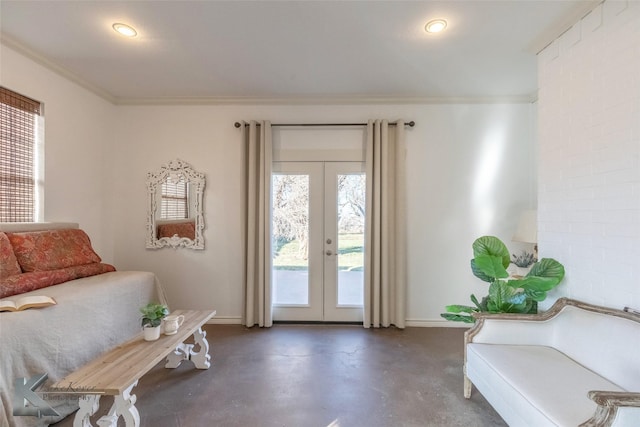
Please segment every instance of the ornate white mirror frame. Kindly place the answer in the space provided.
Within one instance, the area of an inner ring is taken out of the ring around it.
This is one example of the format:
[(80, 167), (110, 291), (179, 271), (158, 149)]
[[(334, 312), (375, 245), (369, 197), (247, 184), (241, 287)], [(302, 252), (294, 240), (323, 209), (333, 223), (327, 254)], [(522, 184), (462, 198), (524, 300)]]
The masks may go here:
[[(146, 248), (154, 249), (168, 246), (174, 248), (182, 247), (199, 250), (205, 248), (203, 232), (204, 228), (203, 201), (205, 182), (204, 174), (196, 171), (187, 163), (178, 158), (161, 167), (159, 171), (147, 173), (148, 207)], [(162, 185), (168, 180), (174, 182), (185, 181), (188, 185), (187, 198), (190, 212), (185, 222), (194, 221), (195, 231), (193, 239), (175, 234), (164, 237), (158, 237), (158, 223), (160, 219), (159, 207), (162, 197)]]

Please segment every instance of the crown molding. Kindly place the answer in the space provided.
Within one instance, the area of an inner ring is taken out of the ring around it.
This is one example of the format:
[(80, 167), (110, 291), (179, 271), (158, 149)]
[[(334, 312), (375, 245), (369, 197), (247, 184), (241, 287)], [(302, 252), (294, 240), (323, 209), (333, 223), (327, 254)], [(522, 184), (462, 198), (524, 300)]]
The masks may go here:
[(383, 105), (408, 105), (431, 104), (515, 104), (532, 103), (537, 100), (537, 94), (527, 94), (529, 95), (470, 97), (401, 97), (345, 96), (327, 96), (319, 97), (315, 96), (297, 97), (159, 97), (137, 98), (116, 98), (114, 102), (116, 105), (129, 106), (197, 105), (370, 105), (374, 104)]
[(41, 65), (53, 72), (91, 92), (96, 95), (113, 104), (115, 103), (115, 99), (110, 93), (99, 87), (85, 80), (76, 74), (61, 66), (40, 53), (35, 51), (9, 36), (0, 32), (0, 43)]
[(538, 54), (587, 15), (600, 4), (604, 3), (605, 0), (582, 0), (576, 4), (572, 11), (554, 22), (543, 31), (528, 45), (525, 51), (532, 54)]

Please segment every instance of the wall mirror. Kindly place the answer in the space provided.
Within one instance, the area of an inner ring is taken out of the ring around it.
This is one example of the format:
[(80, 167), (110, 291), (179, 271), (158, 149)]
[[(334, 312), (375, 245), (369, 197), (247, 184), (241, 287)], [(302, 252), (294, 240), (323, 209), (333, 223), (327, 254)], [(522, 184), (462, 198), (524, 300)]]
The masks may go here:
[(178, 158), (161, 167), (158, 171), (147, 173), (148, 207), (146, 248), (161, 248), (167, 246), (174, 248), (181, 247), (200, 250), (205, 248), (203, 232), (204, 228), (203, 201), (205, 182), (204, 174), (196, 171), (187, 163)]

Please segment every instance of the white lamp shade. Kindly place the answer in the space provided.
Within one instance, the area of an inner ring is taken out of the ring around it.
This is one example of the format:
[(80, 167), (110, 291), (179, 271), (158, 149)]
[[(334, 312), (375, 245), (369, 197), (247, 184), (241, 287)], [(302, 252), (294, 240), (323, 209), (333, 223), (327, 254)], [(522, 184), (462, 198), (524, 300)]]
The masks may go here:
[(516, 241), (530, 243), (537, 243), (537, 210), (527, 210), (522, 212), (519, 219), (517, 228), (515, 233), (512, 238), (513, 241)]

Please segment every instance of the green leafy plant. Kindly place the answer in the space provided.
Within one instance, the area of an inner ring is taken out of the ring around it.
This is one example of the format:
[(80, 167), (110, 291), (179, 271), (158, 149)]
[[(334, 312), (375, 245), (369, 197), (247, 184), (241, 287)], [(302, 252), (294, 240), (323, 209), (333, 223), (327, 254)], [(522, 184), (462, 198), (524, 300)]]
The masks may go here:
[(169, 313), (168, 307), (166, 305), (155, 303), (150, 303), (140, 308), (140, 312), (142, 313), (141, 326), (143, 327), (147, 326), (152, 327), (156, 327), (161, 325), (162, 319), (168, 315)]
[(474, 306), (460, 305), (451, 305), (445, 307), (447, 312), (440, 315), (447, 320), (475, 323), (474, 312), (506, 313), (537, 313), (537, 303), (544, 300), (548, 292), (560, 283), (564, 276), (564, 267), (554, 259), (544, 258), (534, 264), (528, 274), (520, 279), (510, 278), (506, 269), (510, 263), (510, 255), (508, 249), (501, 240), (493, 236), (484, 236), (475, 240), (472, 246), (474, 257), (471, 261), (471, 269), (474, 275), (489, 284), (488, 294), (479, 301), (473, 293), (470, 298)]

